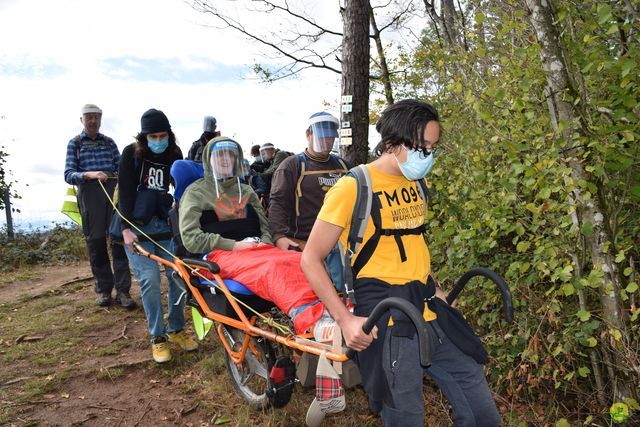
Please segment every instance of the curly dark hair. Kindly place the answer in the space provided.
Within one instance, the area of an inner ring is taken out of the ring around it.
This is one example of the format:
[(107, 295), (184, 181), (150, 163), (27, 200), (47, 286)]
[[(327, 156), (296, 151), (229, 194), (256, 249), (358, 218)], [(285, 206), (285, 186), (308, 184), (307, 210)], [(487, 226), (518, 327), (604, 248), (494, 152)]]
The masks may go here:
[(381, 136), (381, 140), (374, 149), (374, 154), (378, 157), (385, 152), (389, 152), (392, 148), (403, 144), (405, 147), (418, 149), (423, 148), (425, 142), (423, 139), (424, 130), (428, 122), (433, 121), (439, 122), (439, 114), (435, 107), (431, 105), (421, 101), (413, 99), (405, 99), (397, 102), (387, 107), (383, 112), (376, 125), (376, 129)]

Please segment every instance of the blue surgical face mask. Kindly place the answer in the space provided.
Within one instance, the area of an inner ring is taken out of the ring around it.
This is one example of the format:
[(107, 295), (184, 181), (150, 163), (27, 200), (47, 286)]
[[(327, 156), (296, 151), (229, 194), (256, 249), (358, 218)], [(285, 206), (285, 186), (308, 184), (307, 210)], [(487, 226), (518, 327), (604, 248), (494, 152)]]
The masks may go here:
[(164, 152), (167, 148), (169, 144), (169, 137), (167, 136), (163, 138), (158, 140), (151, 140), (147, 137), (148, 145), (149, 149), (154, 153), (156, 154), (160, 154)]
[(403, 175), (409, 180), (418, 180), (424, 178), (431, 170), (435, 162), (435, 156), (433, 151), (425, 155), (421, 150), (408, 149), (403, 145), (401, 146), (407, 150), (407, 158), (404, 163), (400, 163), (394, 153), (394, 156)]

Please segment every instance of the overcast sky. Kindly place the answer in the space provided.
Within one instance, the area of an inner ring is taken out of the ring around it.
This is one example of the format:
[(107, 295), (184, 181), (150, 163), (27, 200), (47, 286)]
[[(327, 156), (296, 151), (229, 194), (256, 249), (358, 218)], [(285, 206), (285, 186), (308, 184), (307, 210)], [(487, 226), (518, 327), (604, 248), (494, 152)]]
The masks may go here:
[[(121, 150), (132, 141), (139, 128), (140, 115), (151, 107), (166, 112), (185, 155), (192, 142), (201, 136), (203, 115), (214, 115), (223, 134), (235, 137), (247, 152), (253, 143), (273, 142), (276, 146), (292, 151), (301, 151), (305, 145), (304, 132), (308, 115), (324, 109), (337, 115), (340, 86), (339, 75), (324, 71), (305, 72), (302, 76), (266, 85), (257, 81), (250, 68), (256, 62), (264, 63), (270, 61), (260, 54), (260, 47), (247, 41), (232, 31), (211, 28), (211, 18), (197, 12), (182, 0), (30, 0), (0, 0), (0, 142), (10, 153), (6, 167), (19, 182), (17, 189), (23, 198), (14, 202), (23, 212), (14, 217), (17, 223), (35, 220), (65, 220), (59, 212), (66, 186), (63, 179), (65, 152), (68, 141), (83, 129), (79, 121), (81, 105), (94, 102), (104, 110), (101, 132), (114, 138)], [(334, 0), (304, 1), (305, 8), (340, 32), (342, 27)], [(257, 23), (243, 21), (246, 25), (274, 25), (264, 19)]]

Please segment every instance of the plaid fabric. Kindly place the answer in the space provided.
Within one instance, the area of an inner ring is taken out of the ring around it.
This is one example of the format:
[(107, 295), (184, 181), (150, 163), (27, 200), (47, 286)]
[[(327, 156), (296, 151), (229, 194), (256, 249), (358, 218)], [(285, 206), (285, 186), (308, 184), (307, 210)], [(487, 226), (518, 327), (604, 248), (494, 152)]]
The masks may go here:
[(321, 401), (328, 400), (339, 397), (344, 395), (344, 390), (342, 380), (338, 378), (332, 378), (318, 375), (316, 378), (316, 396), (317, 400)]
[(88, 171), (99, 171), (117, 173), (120, 159), (120, 153), (113, 139), (100, 133), (99, 132), (95, 140), (90, 139), (84, 131), (80, 134), (81, 141), (76, 146), (76, 137), (70, 140), (67, 147), (64, 176), (67, 183), (71, 185), (77, 185), (83, 183), (82, 173)]

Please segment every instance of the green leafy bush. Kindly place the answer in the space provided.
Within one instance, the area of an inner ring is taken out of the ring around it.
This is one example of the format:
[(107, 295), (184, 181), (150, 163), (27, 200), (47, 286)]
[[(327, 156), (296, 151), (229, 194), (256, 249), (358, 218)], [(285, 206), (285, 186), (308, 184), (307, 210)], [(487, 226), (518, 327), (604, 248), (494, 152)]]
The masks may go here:
[(38, 229), (28, 232), (16, 232), (14, 239), (9, 239), (5, 229), (0, 234), (0, 258), (2, 262), (0, 266), (0, 271), (10, 271), (21, 267), (42, 264), (46, 265), (63, 264), (73, 261), (83, 260), (87, 259), (86, 247), (81, 230), (76, 225), (70, 226), (57, 224), (50, 230)]

